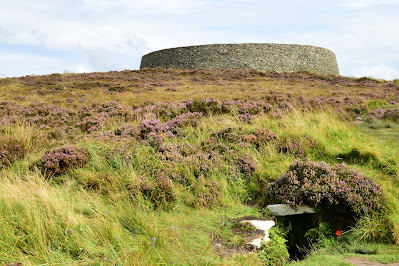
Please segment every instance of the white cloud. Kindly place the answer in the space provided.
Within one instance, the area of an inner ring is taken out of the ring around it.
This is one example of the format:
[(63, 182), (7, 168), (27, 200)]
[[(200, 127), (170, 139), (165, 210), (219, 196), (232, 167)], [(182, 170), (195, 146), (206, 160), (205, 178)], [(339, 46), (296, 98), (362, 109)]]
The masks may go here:
[(200, 0), (161, 0), (163, 1), (155, 0), (94, 0), (83, 0), (87, 7), (94, 10), (99, 9), (111, 9), (120, 8), (131, 13), (135, 13), (139, 10), (147, 14), (161, 13), (162, 14), (177, 14), (188, 13), (205, 5), (206, 1)]
[(398, 4), (398, 1), (396, 0), (344, 0), (340, 2), (339, 1), (338, 5), (347, 8), (358, 9), (372, 7), (372, 6), (389, 5), (393, 5)]
[(352, 75), (356, 77), (366, 77), (379, 78), (389, 80), (398, 79), (399, 77), (399, 72), (396, 70), (388, 66), (384, 65), (380, 65), (378, 66), (365, 66), (360, 68), (353, 71)]
[(0, 53), (0, 62), (8, 68), (0, 70), (4, 78), (5, 77), (21, 76), (30, 75), (38, 75), (55, 73), (72, 72), (86, 72), (84, 68), (85, 67), (92, 72), (92, 70), (86, 66), (82, 66), (78, 65), (76, 61), (70, 60), (64, 60), (54, 57), (38, 55), (27, 54), (11, 53)]

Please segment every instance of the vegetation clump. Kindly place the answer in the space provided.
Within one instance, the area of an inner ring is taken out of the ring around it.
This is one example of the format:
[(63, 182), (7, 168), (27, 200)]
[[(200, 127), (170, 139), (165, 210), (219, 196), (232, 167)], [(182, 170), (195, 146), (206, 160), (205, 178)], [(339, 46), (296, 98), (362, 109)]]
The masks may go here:
[(287, 249), (286, 244), (287, 240), (285, 239), (281, 229), (274, 227), (269, 230), (269, 235), (270, 241), (266, 242), (262, 242), (258, 255), (262, 261), (266, 265), (271, 266), (278, 265), (276, 266), (286, 265), (289, 261), (290, 255)]
[(23, 142), (19, 140), (11, 138), (1, 137), (0, 140), (0, 166), (2, 165), (7, 166), (18, 160), (23, 158), (25, 156), (26, 152)]
[(336, 164), (332, 166), (324, 162), (313, 162), (308, 159), (304, 160), (298, 160), (289, 166), (289, 170), (274, 182), (268, 185), (266, 194), (272, 201), (296, 206), (305, 204), (315, 207), (324, 215), (324, 219), (332, 218), (336, 221), (334, 228), (346, 228), (351, 225), (362, 216), (381, 211), (384, 207), (384, 197), (380, 186), (373, 180), (361, 173), (347, 167), (344, 163)]
[[(355, 241), (358, 247), (369, 241), (381, 249), (394, 250), (393, 242), (399, 243), (399, 198), (397, 177), (399, 173), (398, 125), (393, 116), (399, 105), (399, 85), (389, 82), (301, 73), (271, 73), (252, 70), (185, 70), (145, 69), (139, 71), (75, 74), (61, 74), (0, 79), (0, 213), (0, 258), (6, 264), (15, 261), (35, 265), (48, 263), (65, 265), (90, 264), (154, 265), (159, 264), (206, 265), (250, 265), (275, 264), (287, 261), (286, 245), (299, 243), (289, 239), (291, 231), (283, 224), (288, 242), (284, 244), (284, 235), (273, 245), (263, 245), (267, 251), (246, 254), (244, 237), (233, 236), (234, 228), (222, 227), (222, 221), (239, 217), (264, 217), (263, 203), (309, 204), (316, 208), (317, 214), (308, 214), (315, 221), (303, 230), (303, 236), (309, 228), (315, 244), (326, 234), (326, 255), (335, 257), (346, 256)], [(381, 115), (381, 126), (372, 129), (367, 114)], [(225, 239), (233, 245), (209, 245), (216, 239)], [(342, 240), (348, 242), (340, 247), (341, 256), (333, 251)], [(285, 174), (294, 158), (309, 159), (295, 162)], [(332, 165), (342, 161), (359, 171), (354, 171), (344, 164)]]
[(56, 148), (46, 152), (44, 156), (40, 160), (41, 164), (44, 169), (47, 176), (59, 175), (60, 174), (65, 173), (74, 168), (82, 167), (88, 163), (90, 157), (88, 151), (84, 148), (73, 146), (65, 146), (67, 147)]

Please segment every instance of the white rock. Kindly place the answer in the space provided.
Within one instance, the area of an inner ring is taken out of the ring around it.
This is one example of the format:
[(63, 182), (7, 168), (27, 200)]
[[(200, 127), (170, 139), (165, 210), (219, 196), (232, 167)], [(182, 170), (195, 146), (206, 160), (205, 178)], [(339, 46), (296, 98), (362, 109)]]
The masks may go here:
[(308, 213), (315, 213), (315, 209), (306, 205), (301, 206), (300, 205), (296, 211), (295, 208), (287, 204), (275, 204), (273, 205), (269, 205), (266, 207), (272, 215), (277, 216), (284, 216), (301, 214)]
[(253, 225), (256, 229), (264, 231), (264, 236), (261, 238), (253, 239), (251, 242), (247, 243), (257, 248), (260, 248), (262, 240), (263, 241), (267, 242), (270, 240), (268, 230), (275, 225), (275, 222), (271, 220), (244, 220), (246, 221), (242, 221), (242, 223), (249, 223)]

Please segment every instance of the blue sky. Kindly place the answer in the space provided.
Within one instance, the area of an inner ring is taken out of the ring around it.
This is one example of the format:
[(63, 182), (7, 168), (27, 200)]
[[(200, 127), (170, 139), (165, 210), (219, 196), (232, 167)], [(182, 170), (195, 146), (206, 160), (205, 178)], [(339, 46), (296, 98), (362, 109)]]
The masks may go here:
[(334, 1), (314, 0), (282, 0), (278, 1), (258, 0), (87, 0), (3, 0), (0, 9), (0, 77), (17, 76), (71, 72), (85, 72), (135, 69), (139, 68), (141, 56), (151, 51), (180, 46), (216, 43), (243, 43), (247, 42), (270, 43), (288, 43), (312, 45), (328, 48), (336, 54), (341, 74), (354, 77), (368, 76), (391, 80), (399, 77), (399, 0), (338, 0)]

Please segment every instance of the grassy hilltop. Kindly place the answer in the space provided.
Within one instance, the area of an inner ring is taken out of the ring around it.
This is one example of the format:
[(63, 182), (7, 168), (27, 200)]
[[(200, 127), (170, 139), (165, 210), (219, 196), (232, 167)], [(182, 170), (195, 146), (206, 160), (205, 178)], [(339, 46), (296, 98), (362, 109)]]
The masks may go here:
[(288, 263), (284, 237), (289, 233), (289, 227), (281, 223), (271, 234), (273, 245), (264, 245), (259, 253), (249, 252), (244, 245), (246, 237), (254, 233), (252, 228), (241, 225), (238, 221), (244, 217), (269, 217), (265, 207), (269, 203), (309, 204), (317, 208), (320, 221), (306, 234), (313, 244), (307, 247), (305, 259), (294, 263), (309, 265), (347, 265), (346, 258), (359, 257), (384, 263), (399, 262), (399, 83), (363, 78), (358, 79), (301, 73), (271, 73), (249, 70), (145, 70), (79, 74), (59, 74), (0, 79), (0, 263), (21, 262), (25, 265), (238, 265), (275, 265)]

